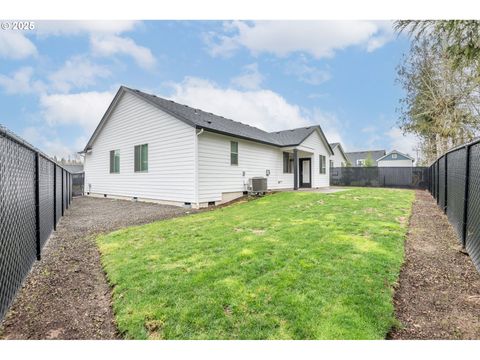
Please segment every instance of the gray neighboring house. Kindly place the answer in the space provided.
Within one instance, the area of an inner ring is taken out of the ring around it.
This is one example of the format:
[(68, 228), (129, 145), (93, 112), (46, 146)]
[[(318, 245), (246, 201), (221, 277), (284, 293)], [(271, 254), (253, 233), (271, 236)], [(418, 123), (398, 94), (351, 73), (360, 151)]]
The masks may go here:
[(415, 159), (409, 155), (400, 152), (396, 150), (394, 150), (377, 160), (379, 167), (413, 167)]
[(348, 152), (345, 153), (352, 167), (360, 167), (364, 166), (365, 160), (369, 157), (369, 153), (373, 161), (373, 166), (378, 166), (378, 159), (379, 159), (386, 155), (386, 151), (384, 150), (366, 150), (368, 151)]
[(72, 173), (82, 173), (84, 170), (83, 165), (61, 165), (67, 170)]

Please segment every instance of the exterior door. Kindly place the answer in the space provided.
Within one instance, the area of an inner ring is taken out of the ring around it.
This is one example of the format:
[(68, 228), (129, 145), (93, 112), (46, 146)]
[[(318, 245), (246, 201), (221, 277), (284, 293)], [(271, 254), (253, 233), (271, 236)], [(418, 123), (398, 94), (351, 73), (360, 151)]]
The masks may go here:
[(306, 188), (310, 188), (311, 186), (311, 159), (309, 158), (301, 158), (303, 159), (299, 159), (299, 170), (300, 180), (299, 178), (300, 187)]

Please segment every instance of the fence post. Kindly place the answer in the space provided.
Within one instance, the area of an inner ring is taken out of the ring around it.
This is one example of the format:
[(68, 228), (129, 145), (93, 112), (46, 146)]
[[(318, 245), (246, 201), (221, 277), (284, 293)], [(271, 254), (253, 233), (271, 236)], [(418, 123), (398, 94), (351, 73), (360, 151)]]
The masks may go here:
[(448, 206), (447, 202), (448, 188), (447, 184), (448, 178), (448, 154), (445, 154), (445, 172), (444, 187), (445, 185), (444, 194), (444, 206), (443, 210), (446, 215), (447, 212), (447, 206)]
[(40, 156), (38, 152), (36, 152), (35, 155), (35, 200), (36, 222), (36, 250), (37, 260), (41, 260), (40, 232), (40, 168), (39, 164), (40, 160)]
[(53, 174), (54, 178), (53, 187), (53, 199), (54, 199), (53, 203), (54, 207), (53, 212), (54, 216), (53, 223), (54, 221), (53, 228), (55, 231), (56, 229), (56, 221), (57, 217), (56, 210), (56, 204), (57, 200), (56, 198), (57, 180), (57, 175), (56, 177), (57, 170), (57, 166), (58, 165), (54, 164), (54, 170)]
[(464, 250), (466, 246), (467, 233), (468, 211), (469, 186), (470, 174), (470, 150), (471, 146), (467, 144), (466, 149), (466, 171), (465, 176), (464, 199), (464, 210), (463, 215), (462, 242), (462, 246)]
[(64, 216), (65, 208), (64, 199), (64, 191), (65, 193), (64, 184), (64, 171), (62, 167), (61, 172), (62, 176), (61, 177), (61, 182), (62, 204), (62, 216)]

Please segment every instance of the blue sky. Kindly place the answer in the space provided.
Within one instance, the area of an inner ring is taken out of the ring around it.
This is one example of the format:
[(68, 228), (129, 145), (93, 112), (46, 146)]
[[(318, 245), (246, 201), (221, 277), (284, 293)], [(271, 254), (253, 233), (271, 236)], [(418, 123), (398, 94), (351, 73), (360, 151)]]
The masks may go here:
[(347, 151), (370, 149), (396, 149), (413, 154), (414, 140), (411, 136), (404, 137), (396, 126), (398, 101), (402, 95), (401, 89), (395, 84), (396, 68), (409, 45), (407, 38), (393, 34), (390, 21), (275, 21), (261, 22), (239, 21), (155, 21), (52, 22), (36, 21), (34, 30), (24, 31), (0, 30), (0, 122), (50, 155), (64, 156), (82, 150), (119, 86), (124, 85), (140, 89), (271, 131), (320, 123), (331, 142), (341, 141)]

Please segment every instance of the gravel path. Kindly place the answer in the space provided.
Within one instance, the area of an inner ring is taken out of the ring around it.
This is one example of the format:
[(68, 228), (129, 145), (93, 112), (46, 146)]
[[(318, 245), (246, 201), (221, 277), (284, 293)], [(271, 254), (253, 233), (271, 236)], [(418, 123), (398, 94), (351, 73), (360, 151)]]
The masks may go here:
[(95, 234), (112, 231), (123, 227), (148, 223), (156, 220), (180, 216), (188, 212), (183, 208), (163, 205), (117, 200), (82, 197), (73, 199), (72, 204), (58, 224), (57, 229), (44, 248), (41, 261), (35, 264), (4, 321), (0, 330), (0, 336), (7, 339), (116, 339), (117, 334), (111, 307), (111, 292), (101, 267), (99, 253), (93, 241)]
[(467, 255), (462, 252), (457, 237), (446, 216), (437, 206), (434, 199), (425, 191), (417, 191), (409, 231), (406, 242), (406, 260), (400, 276), (399, 286), (394, 297), (397, 317), (403, 324), (403, 328), (393, 331), (389, 336), (393, 339), (480, 339), (480, 275)]

